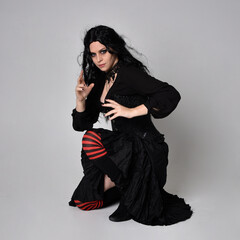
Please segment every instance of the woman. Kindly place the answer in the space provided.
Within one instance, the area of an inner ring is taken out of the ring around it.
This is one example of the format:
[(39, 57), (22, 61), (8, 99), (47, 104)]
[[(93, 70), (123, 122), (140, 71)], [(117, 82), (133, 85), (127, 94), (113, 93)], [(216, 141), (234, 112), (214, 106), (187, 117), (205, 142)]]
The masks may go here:
[[(191, 217), (192, 211), (189, 205), (185, 203), (184, 199), (166, 192), (163, 188), (166, 182), (166, 170), (168, 162), (168, 146), (164, 141), (164, 136), (156, 129), (151, 120), (150, 114), (155, 118), (163, 118), (169, 115), (176, 107), (180, 99), (180, 95), (175, 88), (167, 83), (158, 80), (148, 74), (148, 69), (128, 51), (124, 40), (111, 28), (101, 25), (90, 29), (86, 34), (84, 40), (84, 49), (81, 73), (75, 90), (76, 94), (76, 107), (72, 112), (74, 131), (86, 131), (83, 136), (81, 158), (84, 171), (84, 176), (74, 192), (69, 205), (78, 207), (83, 210), (90, 210), (105, 207), (119, 200), (120, 204), (115, 212), (108, 218), (112, 221), (118, 222), (132, 219), (138, 222), (149, 225), (168, 225), (183, 221)], [(93, 124), (98, 120), (99, 113), (105, 113), (105, 117), (111, 121), (112, 131), (101, 128), (93, 128)]]

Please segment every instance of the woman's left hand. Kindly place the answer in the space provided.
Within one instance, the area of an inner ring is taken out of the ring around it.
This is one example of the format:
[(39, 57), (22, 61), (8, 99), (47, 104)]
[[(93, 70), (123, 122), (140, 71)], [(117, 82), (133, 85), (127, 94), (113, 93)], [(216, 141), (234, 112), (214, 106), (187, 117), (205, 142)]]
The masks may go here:
[(102, 104), (103, 107), (110, 107), (114, 109), (110, 111), (105, 114), (105, 118), (106, 117), (113, 114), (114, 115), (110, 117), (109, 120), (112, 120), (120, 116), (127, 118), (132, 118), (132, 109), (130, 108), (125, 107), (122, 105), (121, 105), (115, 101), (110, 99), (106, 99), (107, 103), (108, 101), (109, 103)]

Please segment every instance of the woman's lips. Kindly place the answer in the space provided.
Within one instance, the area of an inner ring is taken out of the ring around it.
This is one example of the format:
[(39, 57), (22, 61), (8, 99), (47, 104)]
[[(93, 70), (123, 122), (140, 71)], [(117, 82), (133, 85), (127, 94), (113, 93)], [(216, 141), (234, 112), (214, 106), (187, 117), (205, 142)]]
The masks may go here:
[(99, 68), (101, 68), (105, 66), (105, 64), (101, 64), (100, 66), (99, 64)]

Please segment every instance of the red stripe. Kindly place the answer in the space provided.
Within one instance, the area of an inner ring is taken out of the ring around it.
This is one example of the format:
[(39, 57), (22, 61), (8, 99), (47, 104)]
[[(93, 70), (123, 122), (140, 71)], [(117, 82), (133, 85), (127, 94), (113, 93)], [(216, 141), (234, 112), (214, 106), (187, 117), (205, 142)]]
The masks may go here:
[(101, 201), (99, 201), (98, 204), (97, 208), (100, 208), (101, 206)]
[(98, 205), (99, 201), (98, 203), (96, 203), (93, 209), (99, 208)]
[(95, 147), (83, 147), (85, 151), (86, 150), (96, 149), (103, 148), (101, 146), (97, 146)]
[(101, 208), (103, 205), (103, 200), (97, 200), (88, 202), (84, 202), (84, 203), (78, 200), (74, 200), (75, 203), (79, 203), (76, 206), (83, 210), (87, 211), (92, 210), (97, 208)]
[(85, 153), (88, 155), (92, 155), (96, 154), (100, 152), (106, 151), (106, 149), (102, 149), (100, 150), (92, 152), (94, 151), (92, 151), (88, 153), (88, 152)]
[(77, 205), (79, 208), (83, 209), (83, 210), (91, 205), (92, 204), (88, 204), (86, 203), (83, 207), (81, 204)]
[(87, 205), (95, 204), (93, 203), (97, 202), (97, 200), (95, 201), (85, 202), (78, 205), (82, 207), (84, 206)]
[(100, 208), (101, 206), (101, 204), (102, 200), (101, 200), (97, 201), (97, 202), (94, 207), (93, 209)]
[(86, 208), (83, 210), (88, 211), (94, 209), (93, 206), (90, 206)]
[(96, 203), (97, 205), (98, 201), (95, 201), (91, 202), (87, 202), (83, 204), (78, 205), (78, 207), (79, 207), (84, 210), (90, 210), (96, 208)]
[(93, 205), (92, 205), (88, 207), (84, 209), (86, 210), (92, 210), (98, 208), (98, 203), (99, 201)]
[(94, 157), (89, 157), (89, 159), (94, 159), (98, 158), (107, 154), (107, 152), (104, 152), (104, 153)]
[(87, 205), (83, 207), (79, 207), (83, 210), (84, 210), (90, 206), (88, 205)]
[(85, 138), (89, 138), (94, 140), (100, 143), (101, 143), (99, 140), (89, 135), (85, 135), (84, 134), (83, 139)]
[(92, 141), (84, 141), (86, 140), (82, 141), (82, 143), (87, 144), (95, 145), (96, 146), (100, 146), (98, 144)]
[(98, 204), (98, 208), (101, 208), (103, 205), (103, 200), (99, 200)]
[(88, 131), (84, 134), (90, 133), (94, 135), (100, 140), (101, 140), (101, 137), (96, 133), (92, 131)]

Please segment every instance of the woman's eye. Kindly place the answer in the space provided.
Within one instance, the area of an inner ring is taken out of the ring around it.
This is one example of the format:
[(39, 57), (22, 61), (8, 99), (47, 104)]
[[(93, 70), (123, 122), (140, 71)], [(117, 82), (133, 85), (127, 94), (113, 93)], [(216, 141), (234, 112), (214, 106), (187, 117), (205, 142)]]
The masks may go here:
[(90, 54), (92, 58), (93, 57), (95, 56), (95, 53), (92, 53)]
[(106, 50), (101, 50), (101, 53), (104, 54), (108, 51), (105, 49)]

